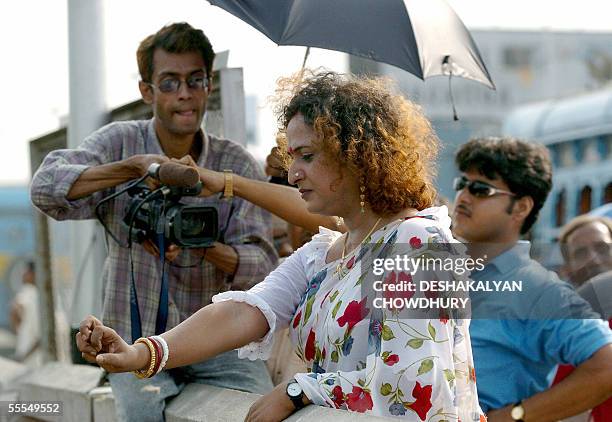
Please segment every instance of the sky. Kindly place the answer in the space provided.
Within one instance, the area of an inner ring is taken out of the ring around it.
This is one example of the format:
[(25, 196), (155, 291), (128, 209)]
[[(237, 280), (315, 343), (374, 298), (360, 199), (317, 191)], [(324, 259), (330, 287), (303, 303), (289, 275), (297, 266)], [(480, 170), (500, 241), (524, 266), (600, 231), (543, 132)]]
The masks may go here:
[[(243, 68), (245, 95), (257, 95), (260, 145), (250, 151), (257, 157), (262, 159), (274, 142), (275, 121), (265, 99), (273, 92), (275, 80), (300, 68), (305, 49), (301, 47), (279, 47), (257, 31), (233, 16), (203, 0), (103, 0), (106, 90), (106, 103), (110, 109), (139, 98), (137, 86), (138, 76), (134, 54), (140, 41), (166, 24), (178, 21), (187, 21), (196, 27), (202, 28), (210, 39), (216, 51), (230, 50), (229, 66)], [(0, 79), (4, 83), (0, 103), (0, 185), (26, 185), (30, 178), (28, 141), (57, 129), (69, 111), (68, 90), (68, 33), (67, 20), (68, 0), (18, 0), (6, 4), (0, 17), (0, 37), (2, 41)], [(493, 29), (612, 31), (612, 0), (598, 0), (447, 0), (469, 29)], [(344, 54), (313, 48), (308, 60), (310, 67), (324, 66), (339, 71), (347, 70), (347, 60)]]

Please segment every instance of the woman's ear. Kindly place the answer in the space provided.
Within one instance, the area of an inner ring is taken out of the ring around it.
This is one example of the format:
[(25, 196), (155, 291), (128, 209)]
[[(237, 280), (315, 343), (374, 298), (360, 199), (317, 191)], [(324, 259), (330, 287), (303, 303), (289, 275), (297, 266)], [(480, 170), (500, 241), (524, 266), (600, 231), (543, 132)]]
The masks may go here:
[(153, 103), (153, 97), (154, 99), (153, 90), (153, 86), (148, 83), (141, 81), (139, 81), (139, 89), (143, 100), (145, 104), (150, 105)]

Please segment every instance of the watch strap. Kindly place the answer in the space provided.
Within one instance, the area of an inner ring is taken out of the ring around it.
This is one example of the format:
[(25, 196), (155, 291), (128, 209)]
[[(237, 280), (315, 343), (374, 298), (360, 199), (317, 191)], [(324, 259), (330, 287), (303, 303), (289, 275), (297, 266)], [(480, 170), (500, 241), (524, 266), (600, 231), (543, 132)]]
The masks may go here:
[(233, 171), (230, 169), (225, 169), (223, 170), (224, 174), (224, 187), (223, 198), (224, 198), (228, 199), (233, 197), (234, 196), (233, 189)]

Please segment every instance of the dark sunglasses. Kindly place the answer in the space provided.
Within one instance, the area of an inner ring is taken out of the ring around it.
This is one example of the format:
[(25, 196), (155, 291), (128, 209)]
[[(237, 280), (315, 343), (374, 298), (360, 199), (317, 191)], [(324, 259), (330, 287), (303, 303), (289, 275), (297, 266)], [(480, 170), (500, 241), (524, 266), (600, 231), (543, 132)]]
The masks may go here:
[[(179, 79), (175, 78), (166, 78), (161, 81), (158, 85), (151, 83), (147, 83), (151, 86), (155, 87), (163, 93), (174, 93), (178, 91), (183, 81)], [(201, 75), (191, 76), (187, 78), (185, 82), (188, 88), (194, 90), (201, 91), (208, 88), (209, 82), (208, 77)]]
[(469, 181), (466, 177), (462, 176), (460, 177), (456, 177), (453, 182), (453, 187), (455, 191), (460, 191), (467, 187), (470, 194), (475, 197), (482, 198), (489, 197), (493, 196), (497, 194), (504, 194), (512, 196), (515, 196), (515, 194), (511, 192), (504, 190), (496, 188), (486, 183), (481, 181), (475, 180)]

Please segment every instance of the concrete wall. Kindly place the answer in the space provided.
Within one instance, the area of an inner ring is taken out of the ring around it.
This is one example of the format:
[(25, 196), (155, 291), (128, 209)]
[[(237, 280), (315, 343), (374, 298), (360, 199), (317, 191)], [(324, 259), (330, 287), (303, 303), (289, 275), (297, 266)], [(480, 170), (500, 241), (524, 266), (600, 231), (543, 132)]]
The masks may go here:
[[(41, 402), (58, 401), (63, 402), (63, 415), (43, 418), (37, 415), (40, 420), (70, 422), (112, 422), (116, 420), (114, 412), (114, 400), (110, 386), (98, 386), (103, 380), (103, 371), (97, 367), (56, 363), (51, 363), (39, 368), (30, 369), (8, 360), (0, 359), (0, 401), (37, 401)], [(166, 410), (166, 421), (171, 422), (214, 422), (243, 421), (250, 407), (260, 396), (255, 394), (197, 384), (189, 384), (182, 393), (170, 402)], [(300, 422), (324, 420), (343, 422), (355, 421), (362, 422), (391, 421), (396, 419), (370, 416), (316, 406), (307, 406), (286, 420), (292, 422)], [(22, 417), (21, 421), (32, 420)], [(0, 410), (0, 422), (3, 417)]]

